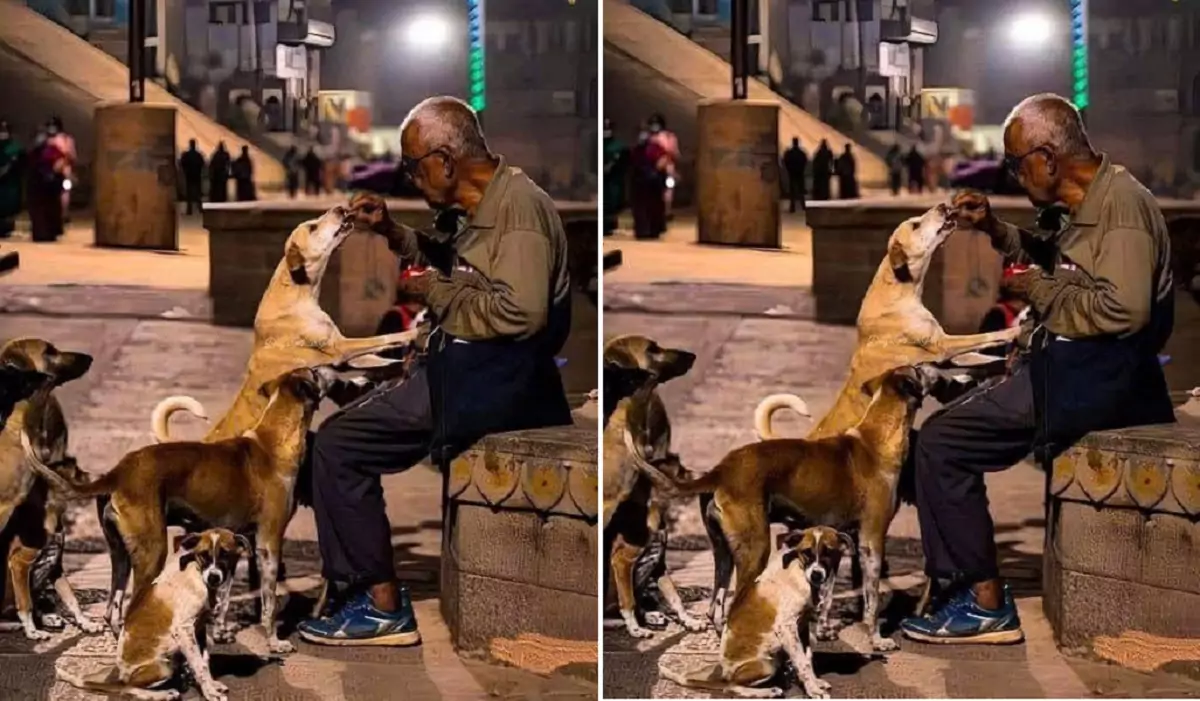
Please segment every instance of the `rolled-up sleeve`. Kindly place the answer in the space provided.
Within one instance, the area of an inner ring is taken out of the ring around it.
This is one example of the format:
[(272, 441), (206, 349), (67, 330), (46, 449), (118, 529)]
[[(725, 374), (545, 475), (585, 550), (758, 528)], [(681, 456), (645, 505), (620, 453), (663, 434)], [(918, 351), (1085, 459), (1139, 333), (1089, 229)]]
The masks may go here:
[(446, 332), (464, 340), (483, 340), (502, 337), (526, 338), (544, 328), (548, 314), (552, 260), (550, 241), (546, 234), (532, 230), (514, 229), (504, 233), (497, 246), (491, 279), (487, 281), (477, 274), (455, 271), (450, 276), (440, 275), (431, 283), (427, 301)]

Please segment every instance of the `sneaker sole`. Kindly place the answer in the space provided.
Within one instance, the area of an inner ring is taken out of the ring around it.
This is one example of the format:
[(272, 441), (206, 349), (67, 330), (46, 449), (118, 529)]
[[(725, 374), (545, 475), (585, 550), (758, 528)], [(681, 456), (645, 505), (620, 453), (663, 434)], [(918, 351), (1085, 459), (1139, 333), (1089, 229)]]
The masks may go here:
[(389, 634), (365, 639), (347, 638), (328, 638), (310, 634), (305, 631), (299, 631), (300, 638), (308, 642), (318, 645), (343, 647), (360, 646), (376, 646), (407, 647), (421, 644), (421, 636), (419, 631)]
[(1021, 629), (1002, 631), (997, 631), (966, 637), (952, 637), (929, 635), (923, 633), (902, 629), (902, 633), (911, 639), (925, 643), (938, 644), (1013, 645), (1024, 641), (1023, 631)]

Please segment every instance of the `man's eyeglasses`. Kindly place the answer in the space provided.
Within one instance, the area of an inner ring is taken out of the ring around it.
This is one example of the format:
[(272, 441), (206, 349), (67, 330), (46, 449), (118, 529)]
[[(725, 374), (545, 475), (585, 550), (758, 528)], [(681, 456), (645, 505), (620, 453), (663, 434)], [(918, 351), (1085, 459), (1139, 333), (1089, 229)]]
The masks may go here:
[(1034, 154), (1040, 152), (1049, 158), (1053, 155), (1046, 146), (1038, 146), (1021, 155), (1005, 155), (1003, 162), (1003, 167), (1008, 174), (1015, 178), (1018, 176), (1023, 161)]
[(407, 180), (412, 181), (420, 163), (426, 159), (436, 155), (447, 161), (450, 157), (448, 151), (442, 147), (437, 147), (418, 157), (413, 157), (401, 156), (399, 168), (402, 176)]

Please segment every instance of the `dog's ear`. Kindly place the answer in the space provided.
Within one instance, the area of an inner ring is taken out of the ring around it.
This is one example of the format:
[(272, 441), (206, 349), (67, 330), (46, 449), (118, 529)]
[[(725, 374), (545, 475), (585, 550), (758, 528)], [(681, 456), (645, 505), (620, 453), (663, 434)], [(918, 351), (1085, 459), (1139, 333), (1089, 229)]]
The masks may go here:
[(285, 254), (285, 261), (293, 282), (298, 285), (307, 285), (311, 282), (307, 272), (304, 257), (299, 247), (294, 242), (288, 245)]
[(239, 555), (247, 555), (252, 552), (252, 546), (249, 540), (246, 536), (236, 533), (235, 538), (237, 545)]
[(864, 382), (861, 389), (864, 394), (870, 397), (874, 397), (877, 392), (881, 389), (886, 378), (887, 378), (890, 371), (888, 371), (870, 379)]
[(187, 535), (179, 542), (178, 549), (183, 553), (180, 558), (179, 563), (180, 571), (184, 570), (197, 559), (194, 550), (201, 543), (202, 535), (197, 533), (192, 533)]
[(837, 535), (838, 539), (843, 544), (843, 555), (850, 556), (854, 555), (857, 550), (856, 544), (853, 538), (847, 533), (839, 531)]
[(900, 242), (893, 240), (888, 248), (887, 257), (889, 264), (897, 280), (901, 282), (912, 282), (912, 277), (911, 272), (908, 266), (908, 256)]
[(258, 391), (261, 396), (268, 399), (277, 391), (279, 384), (279, 378), (274, 378), (261, 385)]
[(16, 398), (24, 398), (30, 396), (40, 388), (47, 385), (53, 379), (50, 375), (34, 370), (21, 369), (9, 364), (5, 364), (0, 367), (0, 381), (11, 384)]

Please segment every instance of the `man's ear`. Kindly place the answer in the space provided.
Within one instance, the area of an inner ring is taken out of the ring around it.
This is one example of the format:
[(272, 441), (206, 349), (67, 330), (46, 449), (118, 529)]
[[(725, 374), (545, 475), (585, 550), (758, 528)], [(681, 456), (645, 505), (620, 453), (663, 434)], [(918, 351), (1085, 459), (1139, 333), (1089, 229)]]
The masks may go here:
[(907, 255), (899, 241), (894, 241), (889, 245), (887, 256), (890, 265), (897, 280), (901, 282), (911, 282), (912, 278), (911, 273), (908, 267), (908, 259)]
[(310, 284), (310, 279), (307, 273), (304, 257), (300, 249), (295, 243), (291, 243), (287, 248), (285, 254), (285, 261), (293, 282), (298, 285), (303, 285)]

